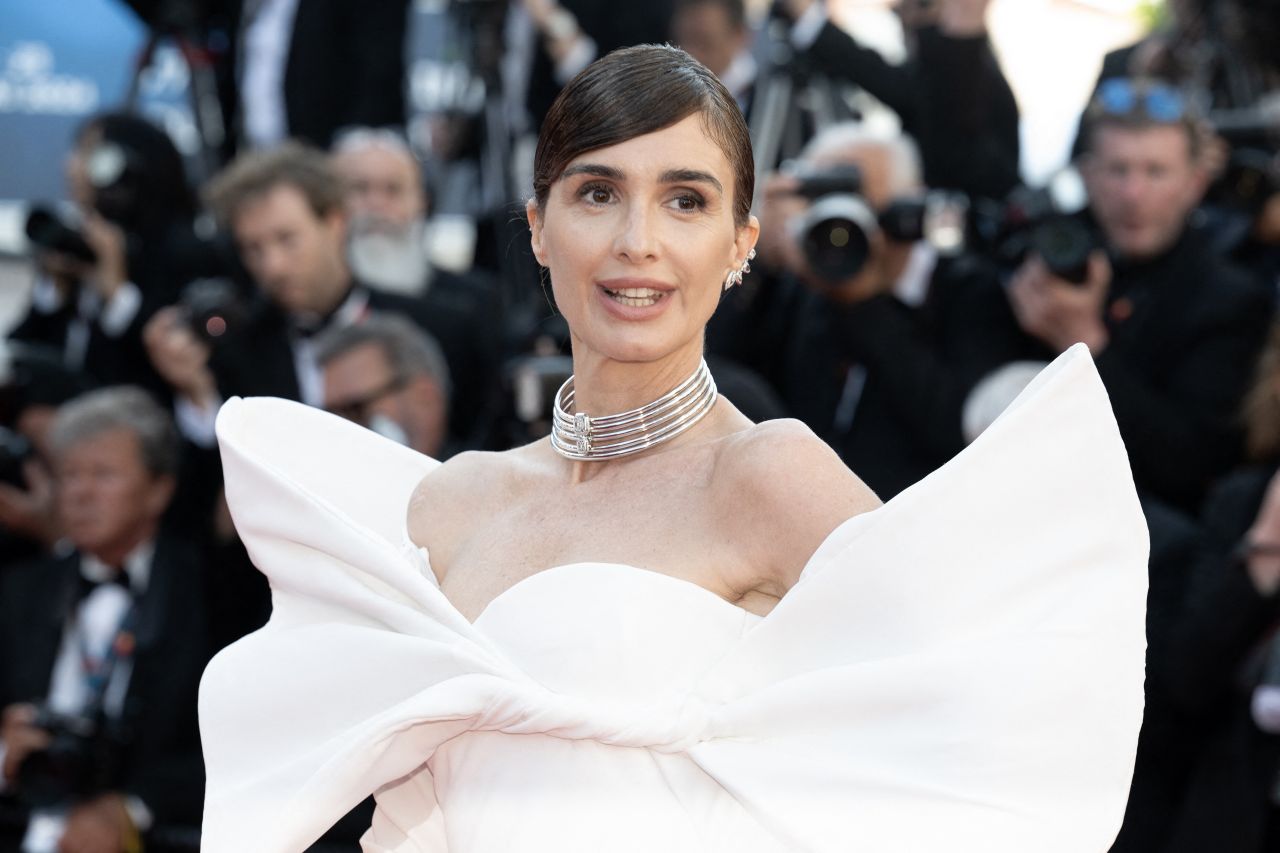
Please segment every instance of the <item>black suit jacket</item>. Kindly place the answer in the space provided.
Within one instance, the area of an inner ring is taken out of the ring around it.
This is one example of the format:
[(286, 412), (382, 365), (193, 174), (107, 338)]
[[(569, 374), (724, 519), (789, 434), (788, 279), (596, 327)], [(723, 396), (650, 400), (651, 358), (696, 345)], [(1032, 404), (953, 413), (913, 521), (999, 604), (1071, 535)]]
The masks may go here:
[[(299, 0), (291, 34), (283, 86), (288, 134), (327, 148), (336, 130), (349, 125), (387, 126), (405, 124), (404, 92), (406, 81), (404, 55), (409, 0)], [(243, 128), (238, 92), (246, 0), (206, 0), (201, 6), (200, 30), (221, 32), (221, 37), (209, 45), (228, 134), (223, 156), (230, 157)], [(158, 0), (125, 0), (148, 25), (161, 26), (171, 22), (161, 15), (170, 7)]]
[[(752, 367), (773, 383), (792, 415), (808, 423), (879, 496), (887, 499), (934, 470), (962, 448), (961, 412), (969, 391), (985, 373), (1009, 359), (1014, 347), (1004, 326), (1006, 307), (993, 270), (975, 259), (939, 263), (932, 278), (928, 297), (923, 306), (912, 307), (887, 294), (848, 306), (838, 306), (787, 275), (774, 280), (761, 275), (723, 305), (708, 329), (708, 347)], [(851, 422), (837, 427), (837, 411), (850, 369), (856, 365), (866, 375)], [(986, 334), (993, 325), (1005, 334)]]
[(918, 54), (903, 65), (891, 65), (877, 52), (859, 44), (848, 34), (828, 21), (805, 55), (828, 77), (849, 81), (866, 90), (900, 115), (904, 129), (914, 137), (920, 149), (925, 183), (931, 187), (954, 188), (982, 197), (1002, 198), (1020, 182), (1018, 169), (1020, 152), (1017, 103), (985, 36), (962, 38), (948, 37), (935, 28), (918, 30)]
[[(436, 338), (446, 357), (454, 385), (450, 422), (455, 437), (464, 441), (484, 426), (492, 409), (499, 341), (498, 328), (489, 328), (491, 300), (489, 291), (465, 278), (439, 273), (425, 296), (417, 298), (367, 289), (369, 310), (402, 314)], [(295, 400), (300, 399), (300, 389), (291, 346), (288, 318), (273, 302), (263, 299), (254, 306), (241, 329), (231, 333), (216, 346), (210, 362), (222, 396), (274, 396)]]
[(1228, 554), (1252, 526), (1276, 468), (1269, 465), (1237, 471), (1217, 485), (1206, 501), (1203, 522), (1209, 547), (1192, 565), (1166, 658), (1154, 663), (1150, 677), (1166, 685), (1178, 710), (1201, 723), (1189, 782), (1168, 828), (1168, 840), (1162, 853), (1197, 853), (1204, 850), (1263, 851), (1267, 824), (1276, 807), (1269, 802), (1280, 768), (1280, 737), (1259, 731), (1248, 710), (1252, 691), (1258, 679), (1261, 651), (1280, 624), (1280, 602), (1260, 594), (1251, 582), (1242, 563)]
[(284, 79), (285, 102), (289, 134), (327, 149), (338, 129), (352, 125), (383, 126), (404, 124), (406, 75), (404, 61), (408, 0), (300, 0), (295, 18)]
[[(148, 587), (140, 599), (133, 668), (121, 718), (135, 734), (124, 768), (123, 791), (140, 797), (153, 813), (158, 824), (198, 825), (201, 813), (204, 780), (196, 711), (197, 687), (210, 653), (204, 617), (203, 570), (199, 552), (179, 540), (163, 533), (157, 539)], [(65, 623), (74, 604), (79, 575), (80, 555), (76, 553), (12, 568), (0, 578), (0, 708), (18, 702), (43, 703), (46, 699)]]
[[(655, 0), (621, 3), (604, 0), (561, 0), (561, 5), (574, 15), (581, 30), (593, 39), (597, 47), (597, 58), (602, 57), (616, 49), (633, 45), (666, 43), (669, 39), (669, 22), (674, 10), (674, 0)], [(527, 95), (527, 103), (534, 130), (538, 128), (561, 88), (561, 84), (555, 79), (553, 62), (545, 49), (543, 37), (539, 34)]]
[[(1248, 274), (1229, 265), (1199, 228), (1192, 227), (1163, 255), (1139, 264), (1114, 262), (1105, 318), (1111, 343), (1095, 358), (1129, 454), (1136, 483), (1155, 497), (1183, 511), (1196, 512), (1209, 486), (1239, 461), (1242, 433), (1238, 407), (1253, 378), (1256, 362), (1273, 316), (1273, 297)], [(1054, 355), (1029, 338), (1021, 357), (1048, 358)], [(1017, 327), (1010, 309), (1006, 325)]]

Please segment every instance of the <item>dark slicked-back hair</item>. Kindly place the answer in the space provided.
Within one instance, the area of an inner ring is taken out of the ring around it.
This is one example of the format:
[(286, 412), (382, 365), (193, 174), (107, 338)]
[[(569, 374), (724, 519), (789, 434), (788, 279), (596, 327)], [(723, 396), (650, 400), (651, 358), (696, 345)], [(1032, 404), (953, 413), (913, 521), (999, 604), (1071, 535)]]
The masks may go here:
[(707, 135), (721, 147), (734, 172), (733, 203), (735, 225), (747, 224), (754, 190), (754, 165), (748, 128), (733, 97), (715, 75), (681, 49), (665, 45), (644, 45), (616, 50), (587, 67), (561, 91), (542, 124), (534, 161), (534, 193), (538, 208), (544, 208), (551, 186), (577, 156), (672, 126), (690, 115), (700, 114)]

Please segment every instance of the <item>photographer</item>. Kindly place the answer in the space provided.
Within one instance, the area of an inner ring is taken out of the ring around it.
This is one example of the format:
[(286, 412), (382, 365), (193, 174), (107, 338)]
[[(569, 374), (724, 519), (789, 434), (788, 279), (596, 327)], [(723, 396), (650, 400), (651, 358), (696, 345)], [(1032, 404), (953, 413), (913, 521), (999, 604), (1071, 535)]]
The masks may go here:
[(319, 362), (324, 372), (324, 408), (435, 459), (446, 459), (456, 451), (446, 444), (450, 386), (447, 364), (437, 342), (403, 317), (374, 315), (361, 325), (338, 329), (323, 336), (317, 343)]
[(187, 280), (220, 272), (225, 262), (215, 247), (194, 235), (195, 201), (187, 183), (182, 158), (165, 132), (143, 119), (119, 112), (92, 117), (76, 134), (75, 145), (67, 160), (67, 182), (81, 220), (76, 228), (45, 208), (36, 208), (28, 219), (27, 232), (34, 249), (38, 275), (29, 311), (9, 335), (14, 339), (58, 348), (69, 368), (85, 371), (102, 384), (133, 382), (159, 390), (164, 387), (151, 368), (140, 337), (143, 324), (156, 309), (173, 301)]
[(828, 21), (821, 0), (782, 0), (780, 6), (793, 22), (792, 40), (821, 73), (862, 87), (899, 115), (904, 130), (914, 138), (921, 153), (926, 186), (961, 190), (973, 196), (1001, 198), (1018, 184), (1019, 145), (1017, 104), (989, 44), (984, 23), (989, 0), (904, 0), (896, 6), (914, 52), (905, 64), (893, 65)]
[[(760, 242), (762, 279), (750, 284), (758, 293), (731, 294), (730, 299), (755, 297), (766, 309), (749, 315), (742, 328), (727, 336), (714, 319), (708, 340), (750, 342), (756, 350), (728, 352), (771, 379), (794, 415), (809, 424), (876, 493), (887, 499), (931, 472), (964, 446), (959, 413), (972, 383), (1008, 356), (1003, 337), (984, 334), (987, 327), (1002, 322), (1003, 300), (991, 269), (971, 258), (942, 258), (928, 242), (894, 230), (885, 215), (895, 200), (920, 192), (919, 163), (909, 139), (876, 134), (850, 123), (823, 130), (806, 148), (798, 174), (776, 176), (766, 185)], [(837, 185), (852, 166), (859, 192)]]
[(324, 153), (291, 142), (274, 150), (243, 154), (216, 178), (208, 189), (213, 208), (233, 234), (244, 262), (260, 291), (257, 298), (214, 344), (199, 336), (179, 309), (161, 310), (146, 328), (145, 338), (156, 367), (176, 390), (178, 422), (187, 438), (205, 447), (214, 446), (213, 422), (221, 401), (232, 395), (280, 396), (319, 406), (323, 401), (323, 383), (314, 341), (316, 333), (360, 323), (374, 310), (404, 314), (440, 339), (459, 387), (459, 402), (453, 427), (462, 436), (484, 417), (491, 368), (486, 341), (453, 313), (435, 310), (422, 301), (373, 289), (354, 279), (346, 254), (347, 218), (343, 188)]
[(1280, 444), (1280, 327), (1273, 327), (1243, 408), (1249, 464), (1221, 479), (1209, 493), (1202, 516), (1205, 545), (1197, 559), (1190, 561), (1186, 587), (1170, 629), (1167, 654), (1151, 657), (1147, 685), (1159, 687), (1187, 723), (1184, 729), (1193, 735), (1194, 761), (1178, 780), (1181, 784), (1161, 826), (1160, 845), (1130, 845), (1124, 850), (1187, 853), (1213, 849), (1255, 853), (1275, 850), (1280, 842), (1280, 806), (1276, 785), (1280, 777), (1280, 719), (1277, 715), (1276, 692), (1280, 687), (1280, 648), (1276, 631), (1280, 624)]
[(89, 389), (90, 385), (81, 374), (65, 369), (57, 352), (46, 347), (6, 342), (0, 345), (0, 573), (21, 562), (49, 554), (63, 535), (56, 510), (49, 433), (60, 406)]
[(173, 492), (178, 448), (172, 425), (164, 411), (140, 388), (118, 387), (94, 391), (63, 406), (50, 433), (59, 514), (72, 552), (10, 569), (0, 580), (0, 746), (5, 812), (30, 817), (26, 827), (8, 825), (1, 832), (25, 834), (24, 851), (137, 849), (139, 836), (159, 823), (198, 825), (203, 788), (196, 715), (197, 684), (207, 658), (199, 553), (159, 527)]
[(1081, 163), (1091, 210), (1106, 250), (1093, 253), (1080, 285), (1052, 273), (1038, 256), (1029, 257), (1014, 274), (1007, 291), (1016, 324), (1035, 343), (1024, 354), (1047, 359), (1080, 340), (1090, 345), (1108, 390), (1139, 486), (1175, 506), (1194, 510), (1210, 482), (1237, 461), (1240, 447), (1235, 415), (1273, 311), (1271, 295), (1216, 254), (1203, 233), (1187, 221), (1208, 181), (1200, 158), (1202, 137), (1197, 120), (1177, 90), (1153, 81), (1118, 79), (1106, 82), (1088, 110), (1086, 153)]

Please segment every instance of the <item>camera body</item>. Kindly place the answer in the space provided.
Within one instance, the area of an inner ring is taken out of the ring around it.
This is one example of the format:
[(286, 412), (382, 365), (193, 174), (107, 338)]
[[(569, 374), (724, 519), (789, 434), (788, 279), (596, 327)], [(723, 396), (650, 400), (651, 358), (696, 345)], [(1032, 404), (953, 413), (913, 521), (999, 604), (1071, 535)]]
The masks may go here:
[(1086, 281), (1090, 255), (1104, 245), (1095, 228), (1083, 218), (1066, 212), (1056, 203), (1048, 188), (1018, 187), (1003, 202), (985, 201), (974, 204), (970, 229), (977, 247), (1006, 267), (1018, 266), (1029, 254), (1039, 255), (1054, 276), (1080, 286)]
[[(93, 208), (104, 218), (124, 228), (127, 233), (141, 217), (146, 169), (139, 153), (111, 141), (98, 141), (85, 155), (85, 174), (93, 194)], [(96, 262), (96, 254), (79, 229), (49, 205), (35, 205), (29, 213), (25, 225), (25, 232), (29, 241), (39, 248), (64, 254), (88, 264)]]
[(100, 714), (93, 716), (62, 714), (45, 707), (38, 711), (33, 725), (49, 733), (52, 741), (47, 748), (28, 755), (18, 769), (18, 794), (33, 807), (49, 806), (87, 798), (121, 786), (126, 756), (132, 737), (127, 727)]
[(184, 287), (177, 305), (183, 321), (200, 340), (211, 346), (215, 344), (229, 332), (244, 325), (250, 310), (242, 297), (239, 289), (230, 279), (218, 277), (196, 279)]

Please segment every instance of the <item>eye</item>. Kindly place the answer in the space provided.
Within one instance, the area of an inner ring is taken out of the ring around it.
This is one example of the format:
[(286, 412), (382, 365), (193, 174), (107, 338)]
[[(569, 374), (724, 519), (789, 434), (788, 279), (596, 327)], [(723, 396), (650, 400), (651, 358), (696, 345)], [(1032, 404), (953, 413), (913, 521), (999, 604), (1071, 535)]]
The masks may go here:
[(691, 192), (683, 192), (673, 198), (671, 204), (678, 210), (682, 212), (696, 212), (706, 207), (706, 200), (699, 194)]
[(579, 197), (584, 199), (592, 204), (599, 205), (603, 205), (608, 203), (613, 200), (613, 192), (612, 188), (604, 184), (598, 183), (588, 183), (579, 189)]

